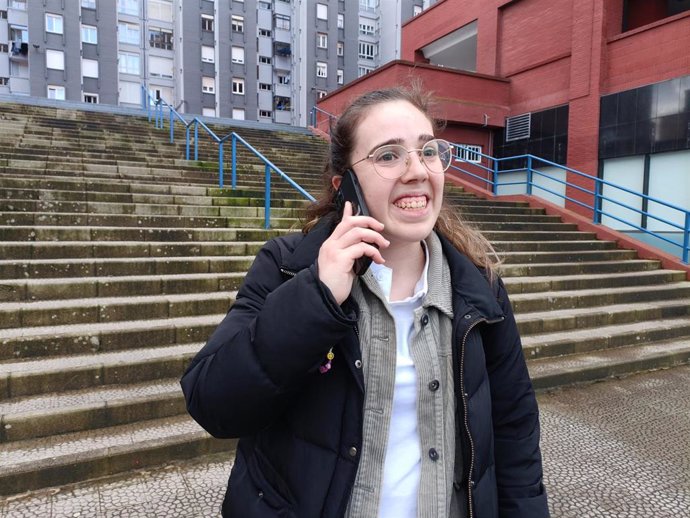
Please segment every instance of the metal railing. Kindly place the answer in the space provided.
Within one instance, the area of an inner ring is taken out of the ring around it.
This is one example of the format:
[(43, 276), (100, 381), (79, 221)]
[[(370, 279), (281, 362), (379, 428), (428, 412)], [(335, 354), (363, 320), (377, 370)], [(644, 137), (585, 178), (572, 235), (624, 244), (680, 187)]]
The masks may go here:
[(186, 160), (190, 160), (190, 134), (193, 126), (194, 132), (193, 138), (194, 144), (194, 160), (198, 162), (199, 144), (199, 127), (201, 127), (218, 146), (218, 165), (219, 187), (224, 189), (224, 143), (230, 139), (232, 148), (231, 161), (231, 189), (235, 191), (237, 183), (237, 142), (241, 144), (259, 159), (263, 163), (265, 179), (264, 228), (270, 228), (271, 196), (271, 173), (275, 172), (277, 174), (309, 201), (315, 201), (314, 197), (239, 135), (233, 131), (221, 138), (201, 120), (197, 117), (187, 119), (176, 111), (173, 107), (162, 99), (153, 97), (146, 88), (142, 85), (142, 106), (146, 111), (150, 122), (155, 116), (155, 128), (164, 129), (165, 120), (164, 109), (169, 111), (170, 143), (174, 143), (174, 124), (177, 119), (185, 126), (186, 152)]
[(327, 134), (330, 134), (330, 130), (337, 120), (337, 116), (334, 115), (324, 110), (314, 106), (310, 112), (310, 123), (311, 127), (318, 129), (322, 131)]
[[(470, 162), (457, 158), (450, 168), (484, 184), (486, 189), (495, 195), (500, 196), (499, 189), (514, 186), (525, 186), (525, 194), (543, 197), (536, 193), (541, 193), (565, 200), (592, 211), (592, 219), (595, 224), (602, 224), (602, 217), (608, 218), (680, 249), (680, 256), (683, 262), (688, 264), (690, 259), (690, 210), (611, 182), (530, 154), (501, 158), (496, 158), (465, 147), (459, 144), (452, 144), (455, 148), (482, 158), (477, 162)], [(650, 218), (682, 235), (681, 242), (668, 238), (661, 232), (650, 229), (646, 223)], [(674, 214), (681, 223), (664, 218), (649, 211), (647, 207), (651, 202)], [(626, 212), (630, 211), (640, 216), (640, 224), (625, 218), (611, 209), (616, 208), (622, 209)], [(538, 168), (556, 168), (565, 172), (564, 179), (556, 178)], [(568, 173), (582, 179), (585, 184), (589, 183), (595, 186), (592, 190), (567, 180)], [(525, 173), (525, 180), (501, 181), (501, 176), (515, 173)], [(574, 190), (584, 194), (591, 199), (590, 203), (567, 195)], [(563, 191), (547, 187), (538, 181), (546, 179), (561, 186)], [(622, 197), (637, 199), (642, 208), (636, 207), (617, 198)], [(607, 204), (611, 206), (609, 210), (605, 208)]]

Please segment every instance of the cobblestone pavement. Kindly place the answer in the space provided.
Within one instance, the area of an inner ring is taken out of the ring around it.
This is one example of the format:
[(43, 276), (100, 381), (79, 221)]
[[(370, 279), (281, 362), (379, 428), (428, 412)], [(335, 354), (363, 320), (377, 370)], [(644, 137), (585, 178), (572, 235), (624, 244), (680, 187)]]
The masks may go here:
[[(690, 518), (690, 366), (540, 394), (545, 472), (553, 518)], [(231, 463), (221, 455), (137, 473), (126, 478), (115, 478), (54, 490), (42, 491), (0, 502), (0, 518), (83, 518), (117, 517), (176, 518), (217, 517)]]

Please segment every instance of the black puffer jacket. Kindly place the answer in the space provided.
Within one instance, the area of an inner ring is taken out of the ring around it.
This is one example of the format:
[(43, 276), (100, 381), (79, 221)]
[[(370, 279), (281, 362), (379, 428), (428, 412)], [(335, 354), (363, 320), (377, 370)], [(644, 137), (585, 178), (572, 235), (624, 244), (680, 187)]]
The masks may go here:
[[(320, 225), (306, 235), (296, 234), (271, 240), (258, 254), (232, 307), (205, 346), (193, 360), (181, 381), (189, 412), (211, 435), (222, 438), (241, 437), (223, 508), (223, 516), (233, 518), (283, 517), (306, 518), (342, 518), (355, 479), (362, 440), (364, 386), (356, 328), (357, 309), (349, 299), (341, 308), (318, 278), (315, 263), (319, 248), (330, 232), (330, 226)], [(480, 270), (442, 238), (443, 248), (451, 269), (453, 290), (455, 379), (458, 411), (457, 443), (462, 447), (464, 466), (457, 468), (456, 490), (469, 492), (473, 517), (481, 518), (540, 518), (548, 516), (540, 456), (538, 411), (511, 307), (501, 281), (492, 288)], [(332, 346), (336, 355), (328, 374), (320, 374), (318, 369)]]

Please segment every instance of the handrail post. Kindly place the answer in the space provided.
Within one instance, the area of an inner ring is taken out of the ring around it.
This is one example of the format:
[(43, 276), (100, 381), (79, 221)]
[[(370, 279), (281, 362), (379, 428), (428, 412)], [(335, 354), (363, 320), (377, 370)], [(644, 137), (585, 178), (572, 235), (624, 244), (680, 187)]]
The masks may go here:
[(271, 170), (270, 166), (266, 165), (265, 168), (265, 203), (264, 207), (265, 213), (265, 219), (264, 228), (269, 230), (270, 226), (270, 216), (271, 198), (270, 200), (271, 192), (271, 178), (270, 176)]
[(602, 182), (597, 178), (595, 178), (595, 185), (594, 202), (593, 223), (597, 224), (601, 224), (602, 198)]
[(682, 259), (684, 263), (688, 264), (690, 261), (689, 252), (690, 254), (690, 212), (686, 212), (685, 217), (684, 233), (683, 244)]
[(532, 195), (532, 184), (533, 180), (532, 167), (532, 155), (528, 153), (527, 160), (527, 180), (526, 187), (527, 189), (526, 194), (528, 195)]
[(224, 185), (224, 171), (223, 167), (224, 157), (224, 142), (219, 142), (219, 187), (222, 189)]
[(494, 159), (492, 184), (492, 189), (494, 196), (498, 196), (498, 161), (495, 157)]
[(169, 109), (169, 115), (170, 135), (170, 144), (174, 143), (174, 128), (173, 111), (171, 106)]
[(231, 187), (234, 191), (236, 187), (236, 152), (237, 154), (236, 145), (237, 137), (235, 133), (232, 133), (232, 166)]
[(186, 126), (186, 160), (189, 161), (190, 159), (190, 136), (191, 124)]
[(194, 139), (194, 160), (198, 162), (198, 126), (199, 122), (195, 117)]

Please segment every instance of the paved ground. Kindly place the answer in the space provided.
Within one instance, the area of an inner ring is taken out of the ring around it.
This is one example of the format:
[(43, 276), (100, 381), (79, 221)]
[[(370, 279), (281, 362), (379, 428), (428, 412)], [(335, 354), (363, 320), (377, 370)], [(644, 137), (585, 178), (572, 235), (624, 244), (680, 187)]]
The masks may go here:
[[(690, 518), (690, 366), (540, 394), (545, 472), (553, 518)], [(191, 518), (216, 516), (231, 463), (218, 456), (199, 462), (174, 465), (121, 479), (113, 479), (51, 491), (44, 491), (0, 502), (0, 518), (38, 517), (45, 518), (103, 517)]]

